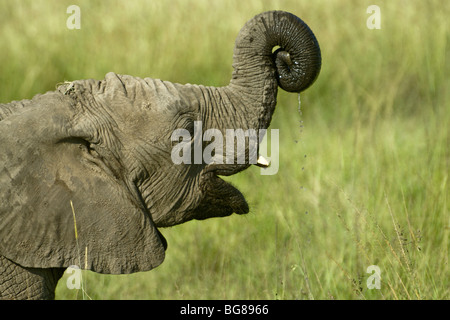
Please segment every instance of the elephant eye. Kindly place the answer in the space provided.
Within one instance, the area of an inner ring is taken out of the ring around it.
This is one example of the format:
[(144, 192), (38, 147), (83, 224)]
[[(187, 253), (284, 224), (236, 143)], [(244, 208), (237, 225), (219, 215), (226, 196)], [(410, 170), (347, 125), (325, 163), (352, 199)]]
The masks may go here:
[(195, 125), (194, 120), (195, 118), (193, 114), (189, 112), (184, 112), (186, 113), (182, 113), (178, 114), (176, 120), (174, 121), (175, 125), (174, 129), (184, 129), (188, 131), (191, 137), (192, 138), (193, 138)]
[(174, 130), (171, 134), (172, 147), (183, 141), (187, 142), (188, 141), (193, 141), (194, 139), (194, 130), (195, 126), (194, 122), (191, 117), (184, 115), (185, 116), (181, 115), (180, 114), (176, 121), (174, 121), (175, 125), (173, 126)]
[(188, 131), (189, 131), (191, 137), (193, 138), (194, 136), (194, 123), (195, 122), (187, 120), (189, 121), (186, 121), (186, 125), (183, 127)]

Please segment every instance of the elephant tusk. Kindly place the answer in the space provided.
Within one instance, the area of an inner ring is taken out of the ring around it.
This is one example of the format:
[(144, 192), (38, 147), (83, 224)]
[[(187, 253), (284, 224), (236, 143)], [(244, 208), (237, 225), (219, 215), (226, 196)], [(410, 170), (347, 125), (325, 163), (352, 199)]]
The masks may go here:
[(261, 167), (266, 168), (270, 166), (270, 161), (266, 159), (266, 158), (261, 155), (259, 155), (257, 161), (256, 166), (257, 166)]

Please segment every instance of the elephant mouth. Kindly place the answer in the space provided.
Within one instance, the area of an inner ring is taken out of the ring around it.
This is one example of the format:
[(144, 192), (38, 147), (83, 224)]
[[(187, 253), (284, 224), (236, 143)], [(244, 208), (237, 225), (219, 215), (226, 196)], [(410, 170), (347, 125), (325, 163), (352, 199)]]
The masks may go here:
[[(214, 163), (206, 166), (203, 171), (201, 183), (201, 188), (204, 195), (203, 199), (197, 209), (196, 218), (200, 220), (212, 217), (221, 217), (230, 215), (234, 213), (239, 214), (247, 214), (249, 211), (248, 203), (242, 193), (234, 186), (230, 183), (219, 177), (222, 176), (230, 176), (245, 170), (253, 164), (214, 164)], [(270, 165), (270, 161), (260, 155), (254, 165), (259, 167), (266, 168)]]
[(248, 168), (251, 164), (234, 165), (210, 164), (203, 170), (201, 185), (201, 189), (204, 196), (196, 211), (195, 218), (199, 220), (215, 217), (221, 217), (228, 216), (234, 213), (239, 214), (247, 214), (249, 211), (249, 207), (245, 198), (241, 192), (229, 182), (224, 180), (219, 176), (230, 176), (240, 172)]

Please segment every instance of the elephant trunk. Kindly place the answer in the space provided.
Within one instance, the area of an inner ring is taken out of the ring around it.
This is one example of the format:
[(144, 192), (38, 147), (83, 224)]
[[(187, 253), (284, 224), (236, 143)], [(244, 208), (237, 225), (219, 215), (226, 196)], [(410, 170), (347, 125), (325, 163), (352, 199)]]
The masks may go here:
[(276, 104), (277, 86), (289, 92), (300, 92), (308, 88), (316, 79), (321, 69), (321, 55), (319, 45), (312, 31), (301, 19), (292, 14), (282, 11), (269, 11), (258, 15), (247, 22), (241, 30), (235, 42), (233, 61), (233, 72), (229, 87), (234, 93), (239, 92), (238, 98), (243, 106), (243, 111), (247, 116), (247, 126), (257, 129), (268, 127)]

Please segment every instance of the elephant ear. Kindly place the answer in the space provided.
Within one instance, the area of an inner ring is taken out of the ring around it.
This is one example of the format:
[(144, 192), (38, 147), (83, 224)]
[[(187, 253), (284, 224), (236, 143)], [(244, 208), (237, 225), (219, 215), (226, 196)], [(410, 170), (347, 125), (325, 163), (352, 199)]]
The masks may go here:
[[(68, 134), (74, 118), (74, 108), (70, 98), (58, 92), (52, 92), (34, 98), (24, 107), (0, 120), (0, 254), (25, 267), (45, 268), (64, 267), (75, 265), (101, 273), (119, 274), (150, 270), (164, 261), (166, 241), (155, 227), (148, 211), (126, 183), (110, 174), (90, 152), (88, 143), (80, 138), (72, 137)], [(0, 109), (6, 109), (8, 105), (0, 105)]]

